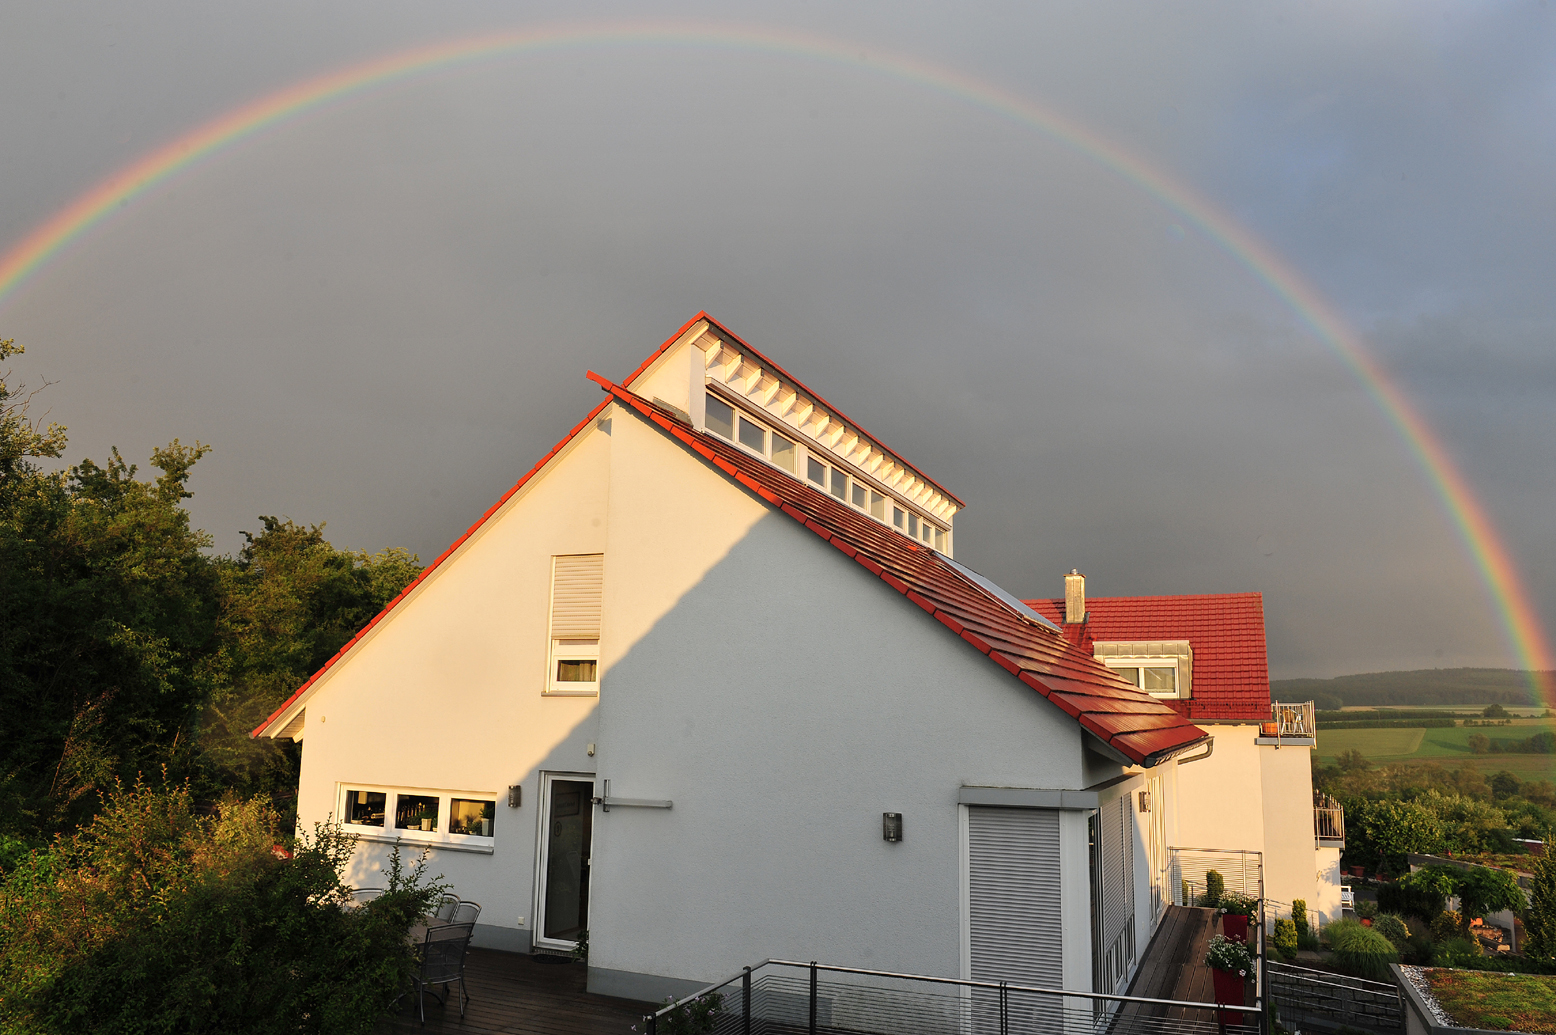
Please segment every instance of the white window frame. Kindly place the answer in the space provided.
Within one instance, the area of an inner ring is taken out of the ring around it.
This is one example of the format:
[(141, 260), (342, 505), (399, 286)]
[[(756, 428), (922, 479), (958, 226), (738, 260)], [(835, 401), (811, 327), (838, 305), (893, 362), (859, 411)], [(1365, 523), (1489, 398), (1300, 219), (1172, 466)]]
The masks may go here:
[[(838, 461), (786, 429), (781, 432), (713, 390), (713, 382), (704, 382), (704, 394), (733, 410), (732, 437), (727, 437), (704, 422), (702, 430), (748, 454), (760, 457), (771, 466), (863, 513), (885, 526), (943, 553), (950, 531), (924, 515), (919, 509), (889, 492), (879, 491), (872, 480), (858, 477), (845, 462)], [(774, 436), (780, 436), (795, 446), (795, 465), (792, 470), (776, 463), (771, 456)], [(742, 419), (764, 431), (764, 451), (758, 451), (740, 439), (740, 423)], [(886, 502), (885, 517), (874, 516), (869, 507), (870, 492), (882, 496)], [(824, 471), (824, 481), (818, 484), (809, 477), (808, 462), (812, 458)], [(845, 479), (844, 495), (839, 497), (832, 490), (832, 477), (839, 472)], [(851, 500), (854, 485), (864, 486), (867, 491), (865, 504), (856, 504)], [(921, 526), (920, 534), (910, 536), (907, 531), (908, 515), (915, 517)], [(900, 527), (891, 520), (893, 507), (904, 512), (904, 522)]]
[[(425, 845), (429, 847), (491, 854), (495, 847), (497, 805), (503, 800), (496, 791), (455, 790), (378, 784), (363, 782), (342, 782), (337, 784), (336, 811), (342, 831), (355, 835), (363, 841)], [(494, 806), (493, 836), (454, 834), (447, 831), (451, 815), (451, 802), (454, 798), (492, 801)], [(439, 797), (439, 830), (429, 831), (398, 829), (392, 825), (397, 799), (400, 794)], [(382, 793), (386, 794), (385, 825), (381, 827), (356, 824), (346, 821), (349, 814), (348, 793), (359, 791)]]
[[(1179, 666), (1180, 658), (1176, 656), (1108, 656), (1097, 659), (1110, 669), (1132, 668), (1137, 670), (1136, 687), (1150, 696), (1161, 699), (1182, 699), (1182, 680)], [(1173, 672), (1174, 690), (1170, 693), (1143, 689), (1144, 668), (1171, 668)]]
[[(599, 640), (554, 639), (549, 640), (547, 687), (543, 692), (543, 696), (574, 697), (598, 697), (601, 671)], [(557, 676), (557, 663), (564, 660), (595, 661), (595, 681), (560, 681)]]

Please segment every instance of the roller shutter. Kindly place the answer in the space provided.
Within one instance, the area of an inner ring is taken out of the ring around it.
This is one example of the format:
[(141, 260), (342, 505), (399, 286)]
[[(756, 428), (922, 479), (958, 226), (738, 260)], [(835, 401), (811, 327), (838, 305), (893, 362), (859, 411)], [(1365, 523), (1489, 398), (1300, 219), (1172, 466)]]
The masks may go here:
[(1057, 988), (1062, 985), (1063, 967), (1060, 898), (1059, 818), (1056, 810), (969, 807), (969, 906), (971, 978)]
[(551, 615), (551, 635), (554, 640), (599, 640), (600, 634), (603, 587), (603, 554), (554, 556)]

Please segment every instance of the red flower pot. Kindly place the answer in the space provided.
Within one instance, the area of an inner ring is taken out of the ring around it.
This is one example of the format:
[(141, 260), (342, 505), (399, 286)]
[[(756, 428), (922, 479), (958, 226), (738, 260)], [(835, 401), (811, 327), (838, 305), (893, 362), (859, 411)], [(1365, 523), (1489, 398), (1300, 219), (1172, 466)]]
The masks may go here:
[[(1212, 968), (1216, 1004), (1245, 1006), (1246, 981), (1244, 976), (1234, 971), (1228, 971)], [(1240, 1011), (1217, 1011), (1217, 1020), (1220, 1025), (1237, 1025), (1245, 1022), (1245, 1014)]]
[(1248, 939), (1249, 916), (1228, 914), (1221, 915), (1221, 922), (1224, 935), (1228, 940), (1246, 943)]
[(1360, 923), (1365, 927), (1369, 927), (1373, 926), (1373, 922), (1371, 918), (1362, 917)]

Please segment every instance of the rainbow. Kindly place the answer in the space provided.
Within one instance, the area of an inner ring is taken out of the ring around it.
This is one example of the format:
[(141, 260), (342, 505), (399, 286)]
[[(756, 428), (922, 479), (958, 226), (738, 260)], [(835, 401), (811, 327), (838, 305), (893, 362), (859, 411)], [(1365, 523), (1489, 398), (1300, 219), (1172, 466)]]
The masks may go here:
[(622, 23), (618, 22), (489, 34), (400, 51), (300, 82), (221, 115), (117, 171), (61, 209), (0, 256), (0, 307), (50, 262), (135, 199), (236, 144), (298, 116), (396, 82), (497, 57), (578, 47), (647, 46), (736, 49), (860, 68), (956, 98), (1044, 134), (1109, 169), (1191, 223), (1280, 297), (1353, 372), (1399, 435), (1440, 502), (1476, 566), (1499, 613), (1512, 651), (1531, 674), (1531, 691), (1556, 707), (1556, 685), (1541, 685), (1556, 663), (1540, 620), (1515, 565), (1487, 513), (1441, 443), (1355, 333), (1314, 288), (1268, 246), (1199, 194), (1084, 126), (994, 84), (914, 58), (883, 53), (836, 40), (764, 27), (759, 29), (692, 23)]

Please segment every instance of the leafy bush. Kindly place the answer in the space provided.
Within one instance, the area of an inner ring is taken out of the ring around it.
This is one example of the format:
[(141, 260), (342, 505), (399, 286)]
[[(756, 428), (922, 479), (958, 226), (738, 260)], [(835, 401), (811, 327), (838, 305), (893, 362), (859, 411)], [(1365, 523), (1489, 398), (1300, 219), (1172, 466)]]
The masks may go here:
[(1454, 910), (1444, 910), (1432, 921), (1431, 928), (1432, 935), (1438, 942), (1442, 942), (1463, 937), (1464, 927), (1463, 919), (1460, 913)]
[(1297, 929), (1293, 921), (1288, 918), (1281, 918), (1276, 920), (1271, 938), (1271, 945), (1283, 960), (1289, 962), (1296, 958), (1298, 947), (1298, 936)]
[(1391, 941), (1382, 934), (1353, 920), (1341, 920), (1330, 925), (1323, 931), (1332, 951), (1331, 962), (1341, 972), (1368, 979), (1384, 981), (1389, 979), (1388, 965), (1399, 962), (1399, 953)]
[(1427, 922), (1442, 912), (1449, 892), (1440, 890), (1428, 882), (1411, 882), (1418, 874), (1409, 874), (1394, 883), (1384, 885), (1378, 889), (1377, 904), (1382, 912), (1418, 917)]
[(1217, 907), (1225, 890), (1224, 877), (1217, 871), (1213, 869), (1206, 873), (1206, 892), (1201, 902), (1202, 906)]
[(1530, 898), (1524, 917), (1526, 940), (1523, 948), (1525, 955), (1538, 959), (1556, 961), (1556, 847), (1556, 836), (1546, 833), (1547, 850), (1532, 864)]
[(1296, 928), (1299, 938), (1309, 934), (1309, 923), (1305, 899), (1294, 899), (1292, 905), (1292, 911), (1291, 918)]
[[(708, 993), (689, 1000), (673, 1008), (658, 1019), (657, 1028), (660, 1035), (707, 1035), (715, 1029), (724, 998), (721, 993)], [(674, 997), (667, 997), (666, 1004), (674, 1003)]]
[(1253, 970), (1253, 957), (1247, 943), (1230, 940), (1221, 935), (1215, 935), (1211, 941), (1204, 960), (1204, 964), (1214, 969), (1246, 975)]
[(1405, 920), (1396, 914), (1386, 913), (1381, 913), (1374, 918), (1372, 929), (1382, 934), (1400, 951), (1404, 952), (1411, 935), (1411, 930)]
[(1434, 955), (1434, 964), (1441, 967), (1468, 967), (1472, 961), (1478, 961), (1484, 953), (1477, 939), (1472, 938), (1454, 937), (1438, 943)]
[(1379, 913), (1379, 903), (1375, 901), (1357, 899), (1354, 910), (1359, 918), (1366, 919), (1374, 919)]
[(327, 826), (281, 850), (277, 813), (267, 801), (225, 802), (213, 818), (196, 814), (188, 787), (157, 791), (139, 785), (111, 795), (91, 825), (37, 853), (5, 877), (0, 893), (0, 990), (0, 1030), (21, 1035), (40, 1033), (222, 1032), (227, 1033), (368, 1032), (404, 986), (412, 960), (405, 933), (443, 887), (425, 880), (421, 862), (406, 873), (394, 855), (385, 894), (360, 908), (348, 909), (340, 874), (353, 852), (355, 839)]

